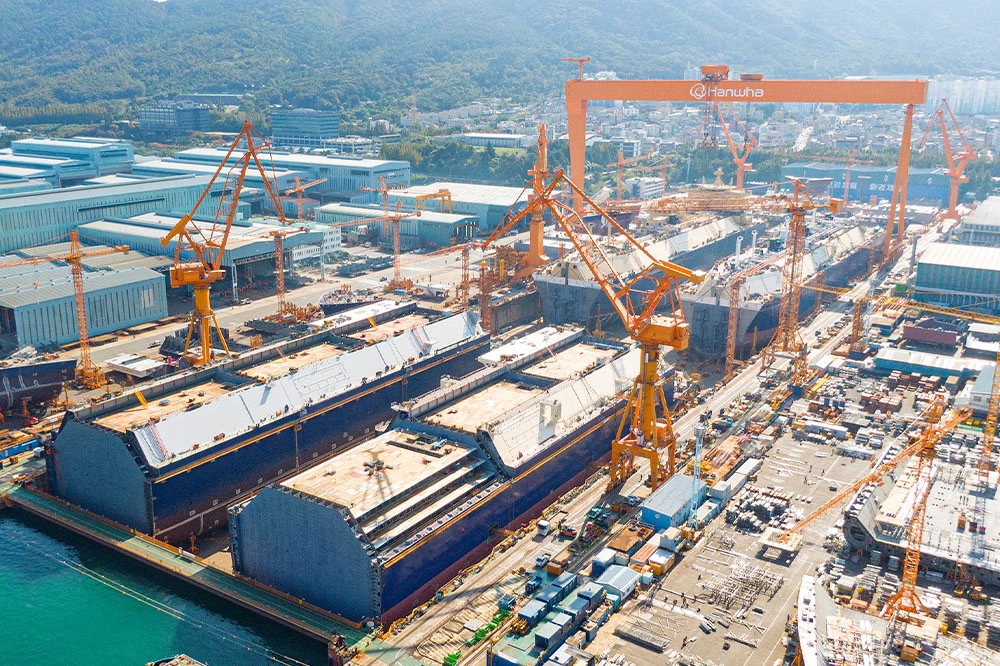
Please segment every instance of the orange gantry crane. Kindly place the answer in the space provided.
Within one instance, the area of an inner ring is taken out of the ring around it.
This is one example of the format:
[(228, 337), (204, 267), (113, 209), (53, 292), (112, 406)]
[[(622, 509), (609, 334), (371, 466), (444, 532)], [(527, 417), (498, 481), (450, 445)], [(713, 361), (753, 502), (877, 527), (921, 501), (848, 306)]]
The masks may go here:
[[(635, 380), (626, 405), (623, 418), (612, 444), (610, 486), (621, 485), (632, 472), (636, 455), (649, 460), (651, 485), (655, 489), (675, 473), (676, 444), (659, 374), (660, 349), (663, 345), (680, 351), (688, 347), (689, 325), (684, 321), (677, 284), (682, 279), (698, 283), (705, 278), (703, 273), (658, 259), (594, 202), (559, 169), (547, 184), (534, 180), (532, 197), (526, 207), (497, 228), (482, 245), (489, 246), (520, 220), (538, 210), (546, 210), (569, 238), (622, 321), (631, 338), (639, 343), (642, 353), (639, 376)], [(648, 261), (644, 269), (627, 278), (616, 271), (596, 235), (570, 206), (559, 199), (555, 192), (562, 183), (600, 214), (604, 223), (612, 227)], [(670, 314), (660, 314), (656, 310), (663, 300), (668, 301)], [(652, 287), (644, 290), (638, 285), (647, 280)], [(662, 449), (666, 449), (666, 462), (661, 460)], [(657, 407), (662, 410), (663, 418), (658, 418)]]
[[(269, 150), (269, 144), (253, 131), (250, 123), (245, 121), (241, 130), (232, 143), (224, 158), (190, 212), (183, 215), (176, 225), (160, 240), (164, 247), (175, 241), (174, 263), (170, 270), (171, 288), (191, 287), (193, 294), (194, 307), (192, 311), (183, 354), (193, 365), (205, 365), (212, 361), (212, 329), (217, 332), (219, 341), (228, 357), (230, 352), (211, 306), (210, 292), (212, 284), (224, 279), (223, 257), (238, 207), (244, 181), (249, 168), (252, 163), (260, 174), (268, 194), (282, 223), (287, 224), (277, 195), (260, 159), (260, 154)], [(204, 229), (194, 222), (194, 216), (211, 192), (216, 180), (228, 165), (223, 190), (210, 228)], [(197, 355), (191, 351), (191, 340), (197, 329), (200, 349)], [(229, 159), (239, 151), (244, 152), (230, 167)], [(193, 255), (193, 259), (184, 259), (185, 250)]]
[[(452, 196), (450, 190), (442, 188), (433, 193), (418, 195), (414, 196), (414, 210), (426, 210), (426, 201), (433, 200), (439, 200), (439, 209), (441, 213), (452, 213), (453, 209)], [(381, 192), (381, 189), (376, 190)]]
[[(816, 103), (904, 105), (904, 123), (890, 208), (883, 244), (883, 262), (887, 263), (902, 252), (913, 115), (915, 105), (925, 103), (927, 82), (918, 80), (768, 80), (756, 75), (741, 76), (739, 80), (729, 80), (729, 68), (725, 65), (707, 65), (702, 68), (703, 77), (701, 81), (679, 80), (585, 80), (581, 77), (566, 81), (565, 86), (571, 181), (582, 182), (586, 166), (586, 132), (588, 103), (592, 100), (672, 101), (695, 103), (699, 102)], [(574, 199), (574, 206), (579, 213), (583, 211), (583, 198), (577, 194)]]
[(0, 267), (24, 265), (34, 265), (50, 262), (66, 262), (70, 267), (74, 293), (75, 307), (79, 339), (80, 361), (76, 369), (77, 380), (88, 389), (98, 388), (107, 384), (104, 372), (93, 362), (90, 352), (90, 342), (86, 311), (86, 304), (83, 280), (82, 259), (117, 253), (129, 253), (129, 246), (117, 246), (101, 249), (83, 250), (79, 241), (78, 232), (74, 229), (70, 234), (70, 252), (65, 255), (43, 256), (5, 261)]
[[(950, 183), (949, 202), (947, 211), (942, 215), (942, 219), (960, 220), (956, 209), (960, 185), (969, 181), (968, 176), (963, 172), (969, 161), (977, 157), (958, 125), (946, 99), (942, 99), (941, 103), (930, 120), (918, 144), (923, 147), (934, 125), (935, 117), (940, 126), (947, 165), (947, 173)], [(956, 162), (945, 117), (946, 112), (955, 132), (962, 143), (962, 149), (958, 154), (958, 161)]]
[(285, 196), (295, 194), (297, 202), (297, 220), (304, 220), (303, 212), (304, 200), (304, 194), (305, 190), (321, 184), (327, 182), (326, 178), (315, 180), (306, 184), (302, 184), (299, 177), (294, 177), (295, 186), (284, 191)]

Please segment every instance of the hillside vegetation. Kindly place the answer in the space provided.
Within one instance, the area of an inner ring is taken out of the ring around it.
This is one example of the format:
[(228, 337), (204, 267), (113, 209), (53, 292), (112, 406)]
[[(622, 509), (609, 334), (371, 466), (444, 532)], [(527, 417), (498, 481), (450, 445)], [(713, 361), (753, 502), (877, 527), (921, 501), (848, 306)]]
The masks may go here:
[(0, 0), (5, 27), (0, 36), (0, 119), (18, 108), (81, 110), (90, 103), (123, 112), (137, 101), (168, 97), (181, 92), (253, 92), (256, 106), (275, 103), (342, 108), (359, 120), (373, 114), (394, 116), (408, 108), (414, 96), (421, 111), (446, 108), (488, 96), (527, 102), (558, 95), (562, 81), (575, 74), (574, 65), (558, 61), (561, 56), (592, 56), (588, 71), (614, 70), (622, 77), (680, 77), (686, 68), (708, 62), (726, 62), (739, 71), (758, 71), (772, 77), (810, 77), (877, 74), (881, 75), (992, 74), (1000, 67), (1000, 48), (992, 32), (1000, 22), (1000, 4), (992, 0), (968, 0), (957, 5), (928, 0), (828, 2), (812, 0), (551, 0), (545, 4), (530, 0), (423, 0), (411, 3), (380, 0), (67, 0)]

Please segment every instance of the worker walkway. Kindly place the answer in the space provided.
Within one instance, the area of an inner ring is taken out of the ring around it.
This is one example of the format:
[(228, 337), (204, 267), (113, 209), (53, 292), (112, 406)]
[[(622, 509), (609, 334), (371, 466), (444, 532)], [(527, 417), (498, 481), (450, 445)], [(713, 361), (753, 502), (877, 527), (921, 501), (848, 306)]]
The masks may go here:
[(107, 520), (41, 492), (29, 488), (0, 481), (0, 506), (17, 507), (210, 592), (328, 645), (342, 637), (346, 642), (339, 651), (349, 657), (352, 647), (380, 663), (404, 666), (425, 666), (421, 662), (403, 651), (379, 640), (372, 634), (350, 626), (329, 613), (271, 588), (213, 567), (196, 556)]

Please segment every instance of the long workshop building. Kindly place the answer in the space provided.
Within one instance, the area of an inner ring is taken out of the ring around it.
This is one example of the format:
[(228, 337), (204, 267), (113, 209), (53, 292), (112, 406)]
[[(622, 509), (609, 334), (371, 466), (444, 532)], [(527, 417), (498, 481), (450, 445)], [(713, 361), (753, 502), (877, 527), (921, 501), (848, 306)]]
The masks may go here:
[(498, 528), (519, 526), (606, 461), (624, 403), (620, 396), (638, 370), (639, 350), (619, 344), (585, 339), (581, 328), (546, 328), (481, 355), (485, 368), (398, 406), (397, 427), (303, 473), (266, 487), (252, 499), (230, 509), (230, 532), (235, 570), (355, 621), (371, 620), (385, 624), (411, 612), (461, 569), (481, 557), (504, 536)]
[[(177, 543), (226, 522), (226, 507), (263, 487), (371, 435), (382, 422), (387, 426), (393, 415), (391, 404), (426, 392), (439, 385), (441, 375), (462, 376), (480, 367), (475, 358), (489, 345), (473, 314), (466, 312), (445, 317), (404, 304), (383, 311), (375, 322), (377, 337), (369, 330), (346, 333), (336, 326), (144, 386), (141, 401), (135, 392), (68, 413), (46, 456), (53, 494), (144, 533)], [(410, 323), (402, 330), (392, 324), (402, 316)]]

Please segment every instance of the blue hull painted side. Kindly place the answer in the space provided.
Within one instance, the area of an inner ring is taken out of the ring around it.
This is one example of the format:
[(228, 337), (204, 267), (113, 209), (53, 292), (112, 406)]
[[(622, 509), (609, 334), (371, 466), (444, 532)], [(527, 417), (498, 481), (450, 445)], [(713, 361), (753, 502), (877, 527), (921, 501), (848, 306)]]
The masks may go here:
[(56, 397), (64, 384), (75, 380), (76, 359), (62, 361), (45, 361), (38, 363), (0, 367), (0, 411), (11, 409), (20, 409), (23, 398), (29, 398), (32, 403), (46, 402)]
[(460, 570), (483, 557), (494, 544), (491, 540), (491, 530), (504, 526), (509, 487), (505, 485), (481, 504), (468, 512), (433, 536), (385, 567), (382, 573), (382, 602), (383, 606), (382, 623), (387, 624), (406, 615), (416, 607), (430, 599), (438, 588), (457, 574)]
[(539, 514), (543, 508), (595, 471), (595, 465), (604, 464), (610, 456), (610, 444), (621, 417), (621, 408), (604, 412), (576, 430), (552, 453), (528, 464), (524, 472), (470, 513), (442, 529), (383, 570), (383, 625), (407, 614), (430, 598), (438, 588), (465, 567), (482, 558), (495, 544), (491, 539), (491, 530), (498, 527), (515, 527)]
[(306, 413), (293, 414), (270, 425), (260, 433), (249, 433), (229, 446), (225, 453), (212, 452), (211, 458), (204, 458), (151, 480), (154, 535), (169, 542), (183, 541), (206, 530), (225, 525), (227, 507), (268, 484), (326, 457), (374, 433), (377, 425), (393, 418), (391, 405), (439, 386), (441, 375), (463, 376), (479, 367), (476, 357), (488, 348), (488, 340), (483, 337), (402, 372), (390, 374), (327, 405), (315, 405)]

